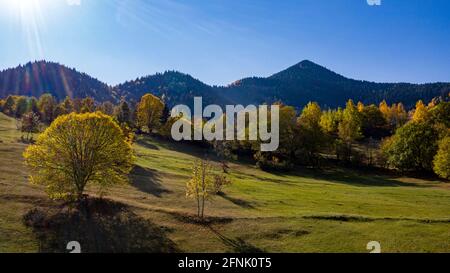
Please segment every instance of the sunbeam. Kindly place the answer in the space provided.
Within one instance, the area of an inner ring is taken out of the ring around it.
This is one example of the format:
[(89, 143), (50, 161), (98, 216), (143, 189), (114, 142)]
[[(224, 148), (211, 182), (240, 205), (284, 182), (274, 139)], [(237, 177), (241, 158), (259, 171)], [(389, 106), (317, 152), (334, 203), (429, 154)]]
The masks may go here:
[(42, 13), (43, 8), (50, 2), (46, 0), (0, 0), (0, 6), (6, 10), (11, 16), (20, 22), (23, 37), (27, 44), (30, 56), (39, 59), (44, 58), (43, 44), (42, 46), (41, 35), (45, 27), (44, 17)]

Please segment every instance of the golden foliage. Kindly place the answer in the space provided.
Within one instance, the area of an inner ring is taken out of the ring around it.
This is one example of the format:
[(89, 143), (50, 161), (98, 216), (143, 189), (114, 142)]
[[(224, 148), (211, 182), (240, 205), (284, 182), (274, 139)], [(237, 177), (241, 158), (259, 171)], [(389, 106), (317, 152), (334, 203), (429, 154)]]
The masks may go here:
[(427, 108), (421, 99), (416, 104), (416, 108), (413, 115), (412, 120), (415, 122), (423, 122), (427, 121), (429, 117), (429, 113)]
[(108, 186), (119, 183), (128, 182), (127, 174), (131, 171), (133, 159), (132, 149), (130, 144), (121, 129), (111, 117), (99, 112), (81, 114), (73, 113), (58, 117), (39, 137), (35, 145), (29, 146), (24, 153), (26, 164), (31, 168), (32, 174), (30, 178), (31, 182), (37, 184), (45, 186), (50, 198), (56, 199), (63, 198), (81, 198), (87, 184), (97, 185), (102, 194)]
[(164, 103), (157, 97), (151, 94), (147, 94), (142, 97), (140, 102), (138, 106), (137, 113), (138, 125), (141, 127), (147, 127), (150, 134), (154, 129), (159, 129), (161, 123), (161, 118), (163, 113), (164, 107)]

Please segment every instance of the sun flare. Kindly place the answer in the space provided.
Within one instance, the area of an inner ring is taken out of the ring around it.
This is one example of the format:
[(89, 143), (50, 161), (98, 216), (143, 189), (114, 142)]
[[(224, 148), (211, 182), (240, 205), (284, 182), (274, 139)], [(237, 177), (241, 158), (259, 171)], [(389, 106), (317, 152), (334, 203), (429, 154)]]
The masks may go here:
[(48, 3), (48, 0), (0, 0), (0, 7), (5, 11), (20, 24), (22, 30), (22, 34), (24, 38), (31, 55), (37, 58), (43, 57), (43, 51), (41, 41), (41, 33), (44, 27), (44, 17), (42, 13), (43, 10)]
[(6, 5), (7, 8), (9, 8), (10, 12), (14, 12), (22, 14), (27, 14), (32, 13), (39, 9), (42, 1), (36, 0), (2, 0), (1, 3)]

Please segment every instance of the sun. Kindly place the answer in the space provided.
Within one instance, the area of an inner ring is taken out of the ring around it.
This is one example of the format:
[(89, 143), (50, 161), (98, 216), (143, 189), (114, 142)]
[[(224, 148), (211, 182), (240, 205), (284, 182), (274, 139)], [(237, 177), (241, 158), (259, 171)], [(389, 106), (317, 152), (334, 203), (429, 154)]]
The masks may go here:
[(20, 20), (25, 20), (31, 17), (35, 17), (40, 11), (45, 0), (0, 0), (0, 6), (4, 8), (9, 12), (11, 16), (20, 18)]
[(4, 11), (16, 22), (20, 24), (22, 33), (31, 55), (37, 58), (41, 57), (43, 52), (41, 41), (41, 33), (43, 30), (45, 23), (44, 17), (42, 13), (48, 3), (49, 0), (0, 0), (0, 8)]
[(39, 0), (3, 0), (1, 2), (6, 4), (10, 10), (11, 11), (20, 11), (18, 12), (27, 11), (31, 11), (33, 10), (35, 6), (39, 4)]

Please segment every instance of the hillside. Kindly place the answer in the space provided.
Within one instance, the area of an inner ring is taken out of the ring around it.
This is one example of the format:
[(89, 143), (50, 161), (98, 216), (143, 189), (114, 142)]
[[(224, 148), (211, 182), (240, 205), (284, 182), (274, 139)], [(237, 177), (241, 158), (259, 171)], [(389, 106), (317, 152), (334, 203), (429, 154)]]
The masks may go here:
[(202, 96), (205, 104), (220, 103), (228, 102), (226, 98), (215, 92), (214, 88), (205, 84), (189, 75), (174, 71), (166, 71), (166, 72), (139, 78), (133, 81), (129, 81), (119, 85), (114, 88), (119, 95), (131, 101), (137, 101), (146, 93), (150, 92), (157, 96), (162, 97), (167, 105), (172, 106), (179, 104), (192, 105), (194, 96)]
[(310, 101), (316, 101), (324, 107), (333, 107), (344, 106), (348, 98), (357, 101), (361, 101), (367, 104), (373, 103), (377, 104), (383, 100), (392, 103), (402, 102), (408, 108), (413, 107), (418, 100), (429, 101), (436, 97), (447, 96), (450, 92), (450, 83), (417, 84), (399, 83), (379, 83), (349, 79), (310, 61), (305, 60), (287, 69), (266, 78), (255, 77), (242, 79), (224, 87), (209, 86), (188, 75), (173, 71), (141, 78), (134, 81), (130, 81), (115, 87), (116, 93), (136, 101), (146, 92), (151, 92), (159, 96), (165, 95), (170, 106), (181, 103), (191, 105), (193, 96), (202, 96), (205, 103), (214, 103), (222, 105), (229, 104), (259, 104), (280, 101), (286, 104), (301, 107)]
[[(105, 217), (99, 224), (106, 228), (89, 241), (82, 241), (83, 251), (89, 251), (89, 246), (94, 245), (90, 250), (105, 251), (127, 251), (134, 243), (145, 246), (145, 252), (164, 251), (166, 245), (175, 246), (176, 251), (189, 252), (367, 252), (366, 245), (371, 240), (380, 241), (383, 252), (448, 252), (450, 248), (450, 221), (448, 213), (450, 206), (450, 189), (448, 184), (437, 181), (362, 172), (349, 169), (326, 168), (319, 171), (299, 168), (294, 172), (285, 173), (281, 175), (264, 172), (251, 165), (237, 162), (230, 163), (232, 185), (224, 189), (224, 194), (211, 199), (206, 208), (206, 214), (217, 219), (208, 225), (198, 225), (189, 220), (196, 210), (195, 201), (185, 197), (185, 184), (191, 175), (191, 163), (205, 153), (202, 149), (183, 144), (168, 142), (139, 136), (134, 147), (136, 155), (136, 164), (130, 178), (130, 185), (115, 186), (105, 198), (120, 203), (136, 215), (133, 221), (121, 226), (120, 218)], [(45, 211), (61, 207), (47, 198), (43, 187), (32, 185), (27, 181), (28, 172), (23, 163), (22, 153), (26, 146), (17, 142), (21, 134), (15, 129), (15, 120), (0, 114), (0, 252), (66, 251), (65, 246), (84, 226), (77, 222), (67, 226), (63, 231), (51, 226), (46, 231), (46, 236), (40, 237), (23, 223), (23, 215), (32, 208), (39, 208)], [(94, 227), (87, 225), (86, 234), (92, 234)], [(99, 240), (106, 240), (107, 244), (98, 246)], [(125, 238), (124, 245), (120, 245), (120, 238)], [(43, 246), (53, 246), (49, 249), (39, 249)], [(109, 249), (113, 244), (119, 248)]]
[(344, 106), (346, 101), (350, 99), (363, 102), (367, 104), (380, 102), (385, 99), (389, 103), (402, 102), (406, 107), (410, 108), (420, 99), (427, 101), (440, 96), (447, 96), (450, 92), (450, 83), (415, 84), (401, 83), (379, 83), (355, 80), (347, 78), (310, 61), (303, 61), (287, 69), (266, 78), (256, 77), (241, 79), (227, 86), (210, 86), (187, 74), (171, 71), (143, 77), (111, 87), (85, 74), (56, 63), (41, 61), (10, 69), (0, 72), (0, 98), (12, 94), (38, 97), (42, 94), (48, 92), (60, 99), (67, 97), (92, 97), (98, 101), (116, 101), (123, 97), (131, 101), (138, 101), (144, 94), (149, 92), (161, 97), (171, 107), (178, 104), (192, 105), (194, 96), (202, 96), (205, 104), (259, 104), (279, 101), (297, 107), (301, 107), (310, 101), (316, 101), (323, 107), (331, 107)]
[(38, 97), (45, 93), (50, 93), (60, 100), (64, 99), (67, 96), (74, 98), (92, 97), (98, 101), (116, 101), (117, 99), (110, 87), (96, 79), (84, 73), (79, 72), (74, 69), (52, 62), (41, 61), (37, 62), (29, 63), (13, 68), (0, 71), (0, 99), (10, 95), (21, 95)]
[(435, 97), (446, 96), (450, 91), (450, 83), (419, 84), (397, 83), (379, 83), (355, 80), (347, 78), (312, 62), (305, 60), (285, 70), (266, 78), (246, 78), (236, 82), (226, 88), (222, 88), (221, 91), (226, 92), (233, 101), (244, 101), (248, 103), (257, 103), (281, 101), (289, 105), (298, 106), (304, 105), (310, 101), (317, 101), (321, 106), (334, 108), (339, 106), (343, 106), (348, 99), (365, 102), (365, 104), (378, 103), (385, 99), (388, 103), (394, 103), (401, 102), (408, 107), (412, 107), (420, 99), (425, 101), (429, 101)]

